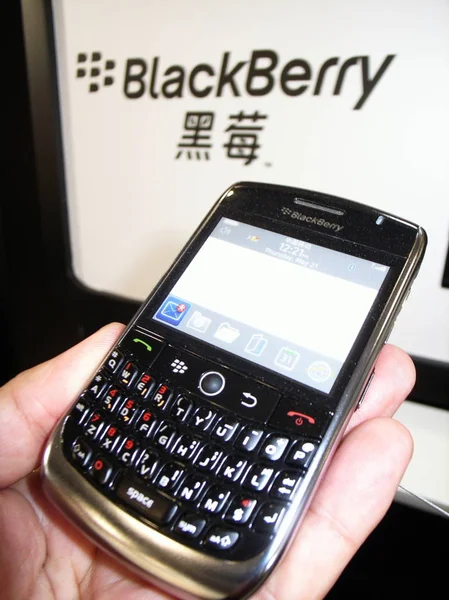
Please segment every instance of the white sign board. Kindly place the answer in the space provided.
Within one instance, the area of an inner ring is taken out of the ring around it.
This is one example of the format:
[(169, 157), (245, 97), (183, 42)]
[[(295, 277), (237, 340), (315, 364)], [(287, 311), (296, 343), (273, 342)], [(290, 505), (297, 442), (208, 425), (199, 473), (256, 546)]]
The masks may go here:
[(140, 0), (53, 0), (70, 231), (75, 275), (90, 288), (138, 300), (144, 299), (214, 201), (232, 183), (241, 180), (263, 181), (313, 189), (374, 205), (421, 224), (429, 233), (429, 246), (422, 270), (391, 340), (415, 355), (449, 361), (449, 290), (441, 287), (449, 230), (449, 177), (447, 144), (449, 137), (449, 5), (446, 0), (345, 0), (341, 2), (294, 0), (229, 1), (225, 3)]

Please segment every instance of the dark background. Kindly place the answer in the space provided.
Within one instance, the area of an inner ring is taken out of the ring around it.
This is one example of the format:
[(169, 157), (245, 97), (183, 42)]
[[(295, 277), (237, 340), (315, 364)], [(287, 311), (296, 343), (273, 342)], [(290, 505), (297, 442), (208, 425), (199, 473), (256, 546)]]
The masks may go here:
[[(4, 168), (0, 212), (0, 385), (19, 372), (59, 353), (110, 321), (128, 322), (138, 307), (136, 303), (112, 296), (92, 292), (76, 283), (71, 274), (70, 244), (68, 238), (61, 142), (50, 13), (47, 2), (39, 0), (11, 0), (2, 4), (1, 28), (7, 47), (3, 63), (3, 94), (8, 102), (4, 116)], [(449, 585), (444, 567), (448, 556), (449, 520), (395, 502), (383, 520), (357, 554), (329, 595), (328, 600), (355, 598), (390, 600), (407, 597), (444, 598), (449, 597)], [(410, 398), (414, 401), (449, 409), (449, 365), (413, 356), (417, 370), (417, 383)]]

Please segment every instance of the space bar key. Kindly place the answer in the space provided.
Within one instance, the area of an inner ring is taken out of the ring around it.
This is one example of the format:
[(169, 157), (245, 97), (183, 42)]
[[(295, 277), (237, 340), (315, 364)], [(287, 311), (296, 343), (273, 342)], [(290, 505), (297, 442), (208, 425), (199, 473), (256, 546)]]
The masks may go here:
[(125, 477), (117, 488), (117, 496), (124, 502), (155, 524), (162, 524), (166, 523), (173, 518), (177, 508), (176, 504), (167, 498), (161, 495), (155, 490), (149, 488), (137, 481)]

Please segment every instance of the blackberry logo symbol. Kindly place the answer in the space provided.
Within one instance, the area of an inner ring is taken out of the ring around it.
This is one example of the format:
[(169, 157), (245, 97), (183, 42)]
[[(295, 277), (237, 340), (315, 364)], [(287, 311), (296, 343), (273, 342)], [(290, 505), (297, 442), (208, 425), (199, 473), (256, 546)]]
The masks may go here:
[(115, 61), (110, 59), (104, 60), (103, 61), (101, 52), (93, 52), (89, 55), (88, 53), (78, 53), (77, 60), (78, 67), (76, 71), (76, 78), (81, 78), (90, 77), (88, 92), (97, 92), (103, 86), (110, 86), (114, 83), (114, 79), (110, 73), (115, 67)]
[(188, 369), (188, 367), (184, 361), (177, 359), (176, 359), (171, 363), (172, 371), (173, 373), (177, 373), (184, 374)]

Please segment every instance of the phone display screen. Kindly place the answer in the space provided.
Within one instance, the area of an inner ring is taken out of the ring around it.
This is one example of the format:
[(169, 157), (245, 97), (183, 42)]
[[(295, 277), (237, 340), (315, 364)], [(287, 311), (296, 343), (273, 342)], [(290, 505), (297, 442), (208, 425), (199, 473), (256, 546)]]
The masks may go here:
[(221, 219), (154, 314), (153, 319), (188, 335), (218, 347), (289, 378), (326, 393), (330, 391), (364, 323), (389, 270), (387, 266), (295, 238), (226, 218)]

